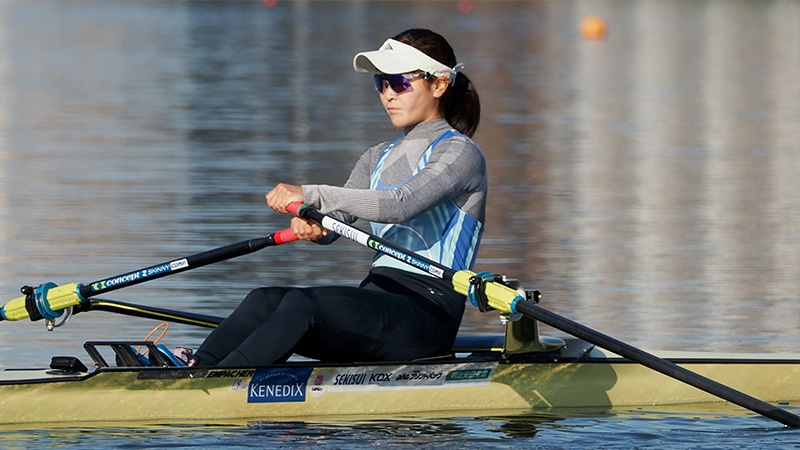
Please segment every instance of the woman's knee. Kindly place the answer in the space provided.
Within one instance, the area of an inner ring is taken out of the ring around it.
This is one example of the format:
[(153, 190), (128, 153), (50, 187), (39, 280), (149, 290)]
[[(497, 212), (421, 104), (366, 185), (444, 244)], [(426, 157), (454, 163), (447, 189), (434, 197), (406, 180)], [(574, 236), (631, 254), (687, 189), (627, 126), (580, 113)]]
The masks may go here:
[(319, 303), (319, 299), (313, 289), (301, 288), (297, 288), (286, 291), (282, 298), (283, 307), (286, 307), (297, 310), (308, 311), (315, 311)]
[(318, 310), (320, 303), (320, 296), (315, 293), (314, 289), (286, 287), (263, 287), (252, 290), (243, 300), (238, 309), (246, 311), (265, 311), (273, 312), (279, 309), (289, 309), (297, 311), (305, 311), (310, 312)]
[(288, 289), (280, 287), (263, 287), (252, 290), (248, 293), (242, 301), (237, 309), (247, 311), (274, 311), (279, 305)]

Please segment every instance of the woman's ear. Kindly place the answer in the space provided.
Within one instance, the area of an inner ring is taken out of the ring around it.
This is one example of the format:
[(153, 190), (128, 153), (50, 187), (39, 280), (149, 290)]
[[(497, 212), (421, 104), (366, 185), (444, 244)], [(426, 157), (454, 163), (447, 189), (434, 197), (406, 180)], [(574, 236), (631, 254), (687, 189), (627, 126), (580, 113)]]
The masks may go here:
[(450, 84), (450, 81), (448, 77), (437, 77), (433, 80), (432, 89), (434, 98), (441, 98), (444, 94)]

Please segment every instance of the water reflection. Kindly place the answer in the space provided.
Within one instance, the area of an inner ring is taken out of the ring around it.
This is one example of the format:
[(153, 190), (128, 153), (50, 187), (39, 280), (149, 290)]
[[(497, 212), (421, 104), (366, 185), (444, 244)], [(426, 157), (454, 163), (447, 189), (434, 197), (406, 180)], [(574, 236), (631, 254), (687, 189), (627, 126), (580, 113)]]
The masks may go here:
[[(796, 2), (474, 2), (468, 15), (454, 2), (281, 2), (267, 9), (261, 2), (11, 2), (0, 3), (0, 291), (12, 299), (22, 284), (87, 282), (277, 230), (287, 223), (263, 207), (263, 193), (278, 181), (340, 183), (366, 146), (395, 137), (366, 78), (351, 72), (352, 52), (376, 47), (386, 36), (412, 26), (432, 27), (447, 35), (479, 89), (484, 105), (483, 122), (476, 139), (488, 157), (491, 186), (487, 230), (479, 258), (480, 269), (509, 274), (544, 292), (546, 306), (617, 337), (647, 346), (759, 351), (794, 351), (800, 336), (800, 206), (798, 138), (800, 75)], [(369, 257), (362, 248), (344, 243), (328, 249), (300, 243), (119, 292), (117, 299), (225, 315), (252, 286), (265, 284), (354, 283), (366, 272)], [(154, 324), (99, 315), (97, 320), (79, 316), (56, 336), (42, 334), (39, 324), (0, 324), (0, 364), (45, 360), (53, 350), (72, 349), (101, 333), (139, 339)], [(576, 32), (579, 19), (590, 12), (605, 16), (611, 33), (604, 41), (581, 41)], [(469, 310), (463, 331), (499, 332), (496, 318)], [(175, 344), (194, 345), (206, 331), (175, 327)], [(21, 355), (14, 342), (44, 347)]]
[(415, 446), (419, 448), (518, 448), (522, 447), (591, 448), (600, 445), (604, 448), (659, 447), (691, 448), (699, 442), (713, 441), (715, 448), (735, 448), (754, 441), (772, 443), (776, 447), (790, 447), (796, 442), (797, 432), (766, 425), (764, 421), (724, 408), (712, 408), (708, 411), (689, 414), (666, 411), (569, 412), (560, 411), (514, 416), (496, 415), (472, 417), (441, 418), (415, 417), (388, 419), (337, 421), (220, 423), (216, 424), (171, 423), (157, 424), (95, 424), (87, 426), (54, 425), (39, 429), (3, 427), (0, 432), (5, 448), (30, 448), (31, 441), (41, 448), (119, 448), (121, 438), (126, 448), (183, 447), (191, 446), (251, 448), (278, 447), (284, 448), (303, 447), (315, 444), (346, 448), (372, 448), (376, 446)]
[(301, 422), (286, 422), (258, 421), (248, 422), (247, 427), (260, 433), (269, 434), (273, 430), (278, 433), (282, 439), (292, 435), (302, 436), (306, 440), (318, 443), (330, 445), (338, 441), (370, 441), (377, 444), (383, 441), (390, 441), (396, 443), (412, 444), (429, 442), (431, 438), (442, 437), (457, 437), (465, 435), (467, 431), (460, 423), (446, 419), (408, 418), (406, 419), (376, 419), (359, 421)]

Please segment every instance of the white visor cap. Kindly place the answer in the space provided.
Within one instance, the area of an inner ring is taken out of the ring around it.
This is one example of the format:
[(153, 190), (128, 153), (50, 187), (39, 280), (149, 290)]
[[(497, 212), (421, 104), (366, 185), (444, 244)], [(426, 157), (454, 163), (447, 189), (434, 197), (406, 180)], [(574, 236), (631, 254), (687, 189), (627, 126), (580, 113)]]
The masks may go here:
[(451, 86), (455, 81), (456, 76), (463, 66), (459, 64), (451, 68), (437, 61), (421, 51), (411, 46), (393, 39), (387, 39), (378, 50), (357, 53), (353, 61), (353, 66), (356, 72), (363, 73), (381, 72), (387, 74), (401, 74), (421, 70), (436, 76), (445, 76), (449, 78)]

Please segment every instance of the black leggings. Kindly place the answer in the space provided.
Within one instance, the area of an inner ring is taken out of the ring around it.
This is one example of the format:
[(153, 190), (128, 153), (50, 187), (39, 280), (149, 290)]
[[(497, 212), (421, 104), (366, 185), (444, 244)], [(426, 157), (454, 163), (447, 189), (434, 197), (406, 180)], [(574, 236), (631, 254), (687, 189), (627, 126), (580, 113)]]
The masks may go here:
[(390, 361), (408, 360), (450, 354), (463, 311), (463, 296), (458, 317), (452, 317), (428, 298), (408, 291), (401, 293), (387, 291), (384, 287), (366, 281), (361, 287), (344, 287), (338, 286), (305, 288), (285, 287), (258, 288), (249, 293), (235, 311), (208, 336), (196, 353), (199, 366), (257, 366), (283, 362), (293, 353), (327, 362)]

